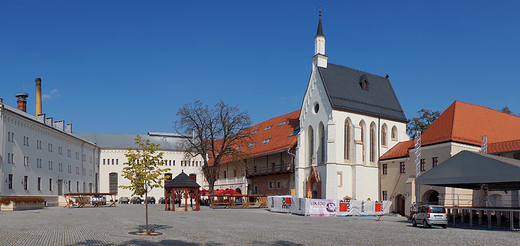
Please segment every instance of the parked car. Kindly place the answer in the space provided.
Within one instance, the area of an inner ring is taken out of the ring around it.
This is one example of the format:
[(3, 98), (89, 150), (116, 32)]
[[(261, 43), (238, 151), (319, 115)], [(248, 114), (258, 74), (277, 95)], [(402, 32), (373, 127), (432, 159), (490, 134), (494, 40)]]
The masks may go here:
[(119, 202), (121, 204), (128, 204), (129, 202), (129, 198), (127, 197), (120, 197)]
[(98, 206), (101, 202), (102, 205), (106, 205), (106, 198), (104, 196), (100, 195), (94, 195), (92, 198), (92, 205)]
[(417, 223), (422, 223), (423, 227), (428, 228), (434, 225), (439, 225), (443, 227), (441, 228), (447, 229), (448, 220), (446, 210), (444, 206), (436, 205), (421, 205), (418, 210), (418, 212), (413, 215), (412, 220), (412, 225), (417, 227)]
[(141, 204), (142, 202), (141, 198), (139, 197), (132, 197), (130, 201), (131, 204)]
[(160, 197), (159, 202), (161, 204), (165, 204), (165, 198), (164, 197)]
[(156, 199), (152, 196), (153, 197), (148, 197), (148, 199), (147, 203), (155, 204), (156, 203)]

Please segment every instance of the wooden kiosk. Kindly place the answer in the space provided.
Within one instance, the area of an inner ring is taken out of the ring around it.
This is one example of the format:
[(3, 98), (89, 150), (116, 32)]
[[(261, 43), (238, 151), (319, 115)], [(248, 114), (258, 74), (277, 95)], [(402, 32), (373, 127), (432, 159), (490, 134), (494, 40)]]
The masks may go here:
[(188, 197), (192, 194), (196, 202), (196, 206), (195, 211), (200, 211), (200, 204), (199, 200), (200, 196), (199, 191), (200, 186), (195, 181), (182, 171), (180, 174), (173, 179), (168, 181), (167, 182), (164, 187), (165, 197), (165, 211), (170, 210), (175, 212), (175, 205), (174, 201), (176, 195), (183, 195), (185, 202), (185, 211), (188, 211)]

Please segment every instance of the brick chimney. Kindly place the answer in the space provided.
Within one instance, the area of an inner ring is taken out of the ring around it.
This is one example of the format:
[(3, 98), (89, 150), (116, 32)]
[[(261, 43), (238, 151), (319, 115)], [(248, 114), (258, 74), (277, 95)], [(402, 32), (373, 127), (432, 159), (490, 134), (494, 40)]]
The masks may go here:
[(28, 96), (28, 94), (23, 92), (19, 93), (18, 92), (15, 96), (18, 98), (17, 102), (17, 106), (18, 110), (20, 110), (24, 112), (26, 112), (26, 106), (27, 102), (26, 99)]
[(36, 84), (36, 94), (35, 98), (36, 102), (36, 113), (35, 115), (37, 116), (41, 114), (42, 114), (42, 105), (41, 88), (41, 80), (40, 78), (36, 78), (35, 80)]

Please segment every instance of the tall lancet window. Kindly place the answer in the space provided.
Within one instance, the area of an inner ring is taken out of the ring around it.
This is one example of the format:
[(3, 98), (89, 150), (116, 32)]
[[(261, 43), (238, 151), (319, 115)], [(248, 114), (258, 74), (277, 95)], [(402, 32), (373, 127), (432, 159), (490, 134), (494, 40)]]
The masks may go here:
[(323, 164), (325, 161), (325, 136), (324, 127), (323, 123), (320, 122), (319, 128), (320, 144), (319, 148), (320, 154), (320, 159), (319, 159), (321, 164)]
[(313, 160), (312, 160), (314, 153), (314, 135), (312, 126), (309, 126), (308, 135), (308, 151), (308, 157), (309, 165), (310, 167), (313, 163)]
[(362, 160), (364, 163), (365, 159), (365, 149), (364, 132), (364, 123), (362, 122), (361, 121), (359, 125), (361, 129), (361, 136), (362, 152)]
[(373, 122), (370, 126), (370, 162), (375, 162), (375, 155), (376, 149), (375, 151), (376, 139), (375, 125)]
[(383, 146), (387, 146), (387, 128), (386, 124), (383, 124), (383, 126), (381, 130), (381, 145)]
[(346, 160), (350, 160), (350, 152), (351, 146), (350, 148), (351, 142), (351, 125), (348, 119), (345, 121), (344, 132), (344, 159)]

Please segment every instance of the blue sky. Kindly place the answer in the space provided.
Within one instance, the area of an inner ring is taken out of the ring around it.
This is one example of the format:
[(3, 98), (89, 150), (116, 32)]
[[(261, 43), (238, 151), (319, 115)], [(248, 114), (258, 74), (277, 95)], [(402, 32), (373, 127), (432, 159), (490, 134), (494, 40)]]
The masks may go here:
[(326, 38), (326, 54), (331, 62), (382, 76), (388, 75), (407, 118), (417, 117), (416, 112), (422, 108), (443, 111), (455, 100), (476, 104), (499, 110), (507, 105), (513, 113), (520, 113), (518, 96), (520, 89), (520, 1), (276, 1), (275, 1), (0, 1), (0, 96), (6, 104), (16, 106), (15, 94), (22, 91), (29, 93), (27, 112), (34, 114), (34, 78), (42, 78), (43, 111), (47, 116), (73, 124), (73, 132), (124, 133), (143, 134), (150, 131), (174, 132), (172, 121), (177, 119), (176, 112), (183, 104), (198, 100), (213, 106), (219, 99), (248, 111), (255, 124), (299, 109), (310, 75), (318, 17), (318, 5), (322, 5), (324, 34)]

